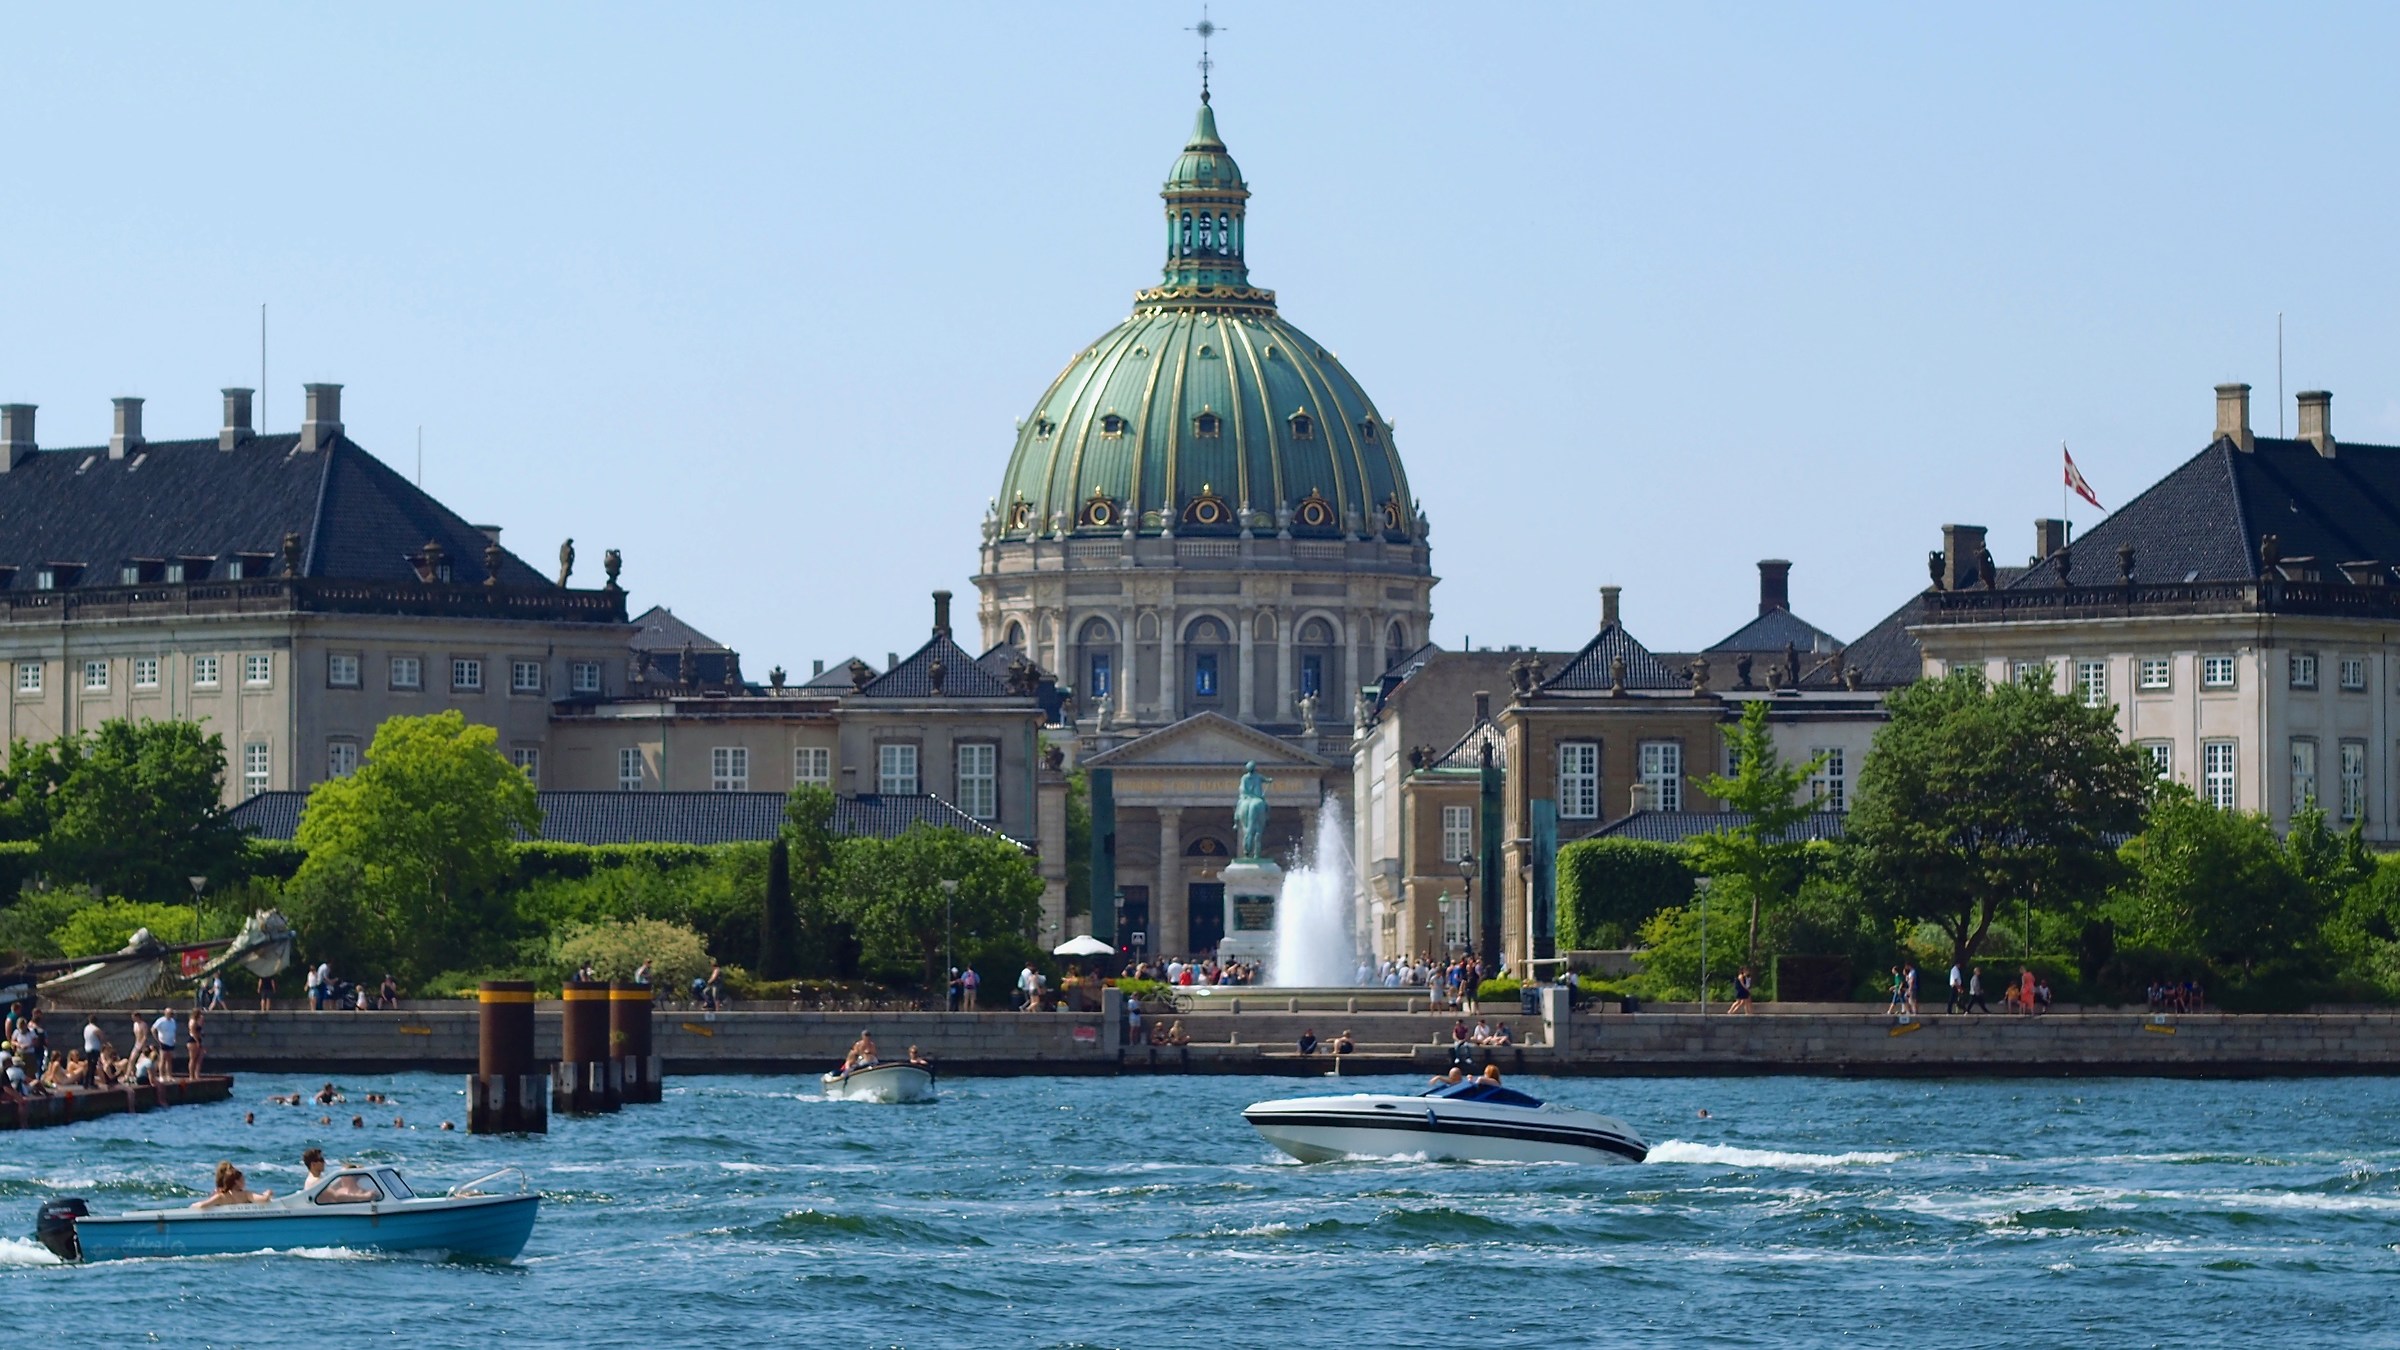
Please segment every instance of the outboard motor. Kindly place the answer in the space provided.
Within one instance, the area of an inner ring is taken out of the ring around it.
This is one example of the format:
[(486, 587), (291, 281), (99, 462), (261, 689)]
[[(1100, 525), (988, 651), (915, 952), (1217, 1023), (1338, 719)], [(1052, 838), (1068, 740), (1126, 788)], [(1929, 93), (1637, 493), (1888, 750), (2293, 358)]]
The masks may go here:
[(86, 1200), (78, 1197), (65, 1197), (44, 1203), (37, 1212), (36, 1239), (63, 1261), (75, 1261), (81, 1259), (75, 1219), (90, 1213)]

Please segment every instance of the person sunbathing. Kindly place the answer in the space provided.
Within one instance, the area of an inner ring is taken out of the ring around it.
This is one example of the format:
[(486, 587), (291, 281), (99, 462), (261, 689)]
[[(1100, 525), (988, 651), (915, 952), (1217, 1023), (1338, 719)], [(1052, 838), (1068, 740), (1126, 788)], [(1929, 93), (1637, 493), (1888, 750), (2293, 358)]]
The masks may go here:
[(221, 1161), (215, 1170), (215, 1193), (193, 1204), (194, 1209), (206, 1209), (233, 1205), (266, 1203), (272, 1200), (272, 1191), (252, 1192), (247, 1189), (243, 1172), (230, 1163)]

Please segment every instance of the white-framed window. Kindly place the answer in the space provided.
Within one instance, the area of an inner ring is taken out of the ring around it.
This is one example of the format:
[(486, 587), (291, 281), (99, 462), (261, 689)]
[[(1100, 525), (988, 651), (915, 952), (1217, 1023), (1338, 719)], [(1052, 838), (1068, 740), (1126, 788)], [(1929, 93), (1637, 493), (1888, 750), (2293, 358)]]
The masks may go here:
[(1846, 811), (1846, 765), (1844, 748), (1838, 746), (1816, 748), (1811, 754), (1818, 766), (1810, 781), (1811, 797), (1819, 810), (1838, 813)]
[(618, 756), (618, 785), (620, 791), (635, 792), (643, 790), (645, 783), (645, 771), (642, 752), (638, 747), (620, 748)]
[(541, 662), (533, 660), (514, 660), (511, 664), (511, 678), (510, 689), (513, 694), (539, 694), (543, 688), (543, 670)]
[(132, 684), (136, 690), (156, 690), (160, 685), (160, 659), (156, 657), (136, 657), (132, 663)]
[(416, 690), (422, 688), (422, 663), (420, 658), (412, 656), (394, 656), (389, 661), (389, 686), (395, 690)]
[(2318, 687), (2318, 655), (2312, 652), (2291, 652), (2288, 659), (2289, 686), (2294, 689), (2314, 689)]
[(327, 770), (329, 778), (340, 779), (355, 773), (359, 765), (360, 747), (354, 740), (337, 739), (328, 742)]
[(918, 748), (914, 743), (885, 743), (878, 746), (878, 792), (887, 795), (915, 795), (919, 791)]
[(2158, 657), (2146, 657), (2139, 660), (2138, 688), (2145, 691), (2162, 691), (2172, 689), (2170, 658)]
[(2163, 740), (2139, 742), (2137, 747), (2145, 756), (2156, 777), (2163, 781), (2173, 781), (2173, 742)]
[(714, 747), (711, 752), (711, 786), (713, 791), (724, 792), (746, 791), (748, 787), (748, 752), (746, 747)]
[(24, 661), (16, 664), (16, 691), (21, 694), (41, 694), (44, 686), (44, 665), (37, 661)]
[(831, 786), (831, 748), (822, 746), (803, 746), (794, 750), (794, 785), (815, 786)]
[(86, 660), (83, 664), (83, 689), (88, 692), (106, 692), (109, 687), (109, 661), (102, 660)]
[(601, 664), (596, 661), (579, 661), (571, 664), (571, 691), (576, 694), (599, 694), (602, 689)]
[(2202, 743), (2203, 773), (2203, 797), (2214, 807), (2227, 810), (2234, 809), (2237, 799), (2236, 775), (2238, 743), (2230, 740), (2215, 740)]
[(454, 657), (452, 661), (451, 683), (454, 691), (480, 691), (483, 687), (483, 663), (480, 658)]
[(2047, 663), (2039, 660), (2015, 660), (2010, 663), (2010, 680), (2014, 684), (2041, 686), (2050, 683)]
[(1639, 744), (1639, 767), (1646, 798), (1652, 809), (1662, 811), (1680, 811), (1682, 806), (1682, 744), (1678, 741), (1646, 741)]
[(1568, 819), (1596, 819), (1600, 811), (1599, 743), (1594, 741), (1565, 741), (1558, 744), (1558, 802), (1560, 817)]
[(271, 685), (273, 664), (271, 654), (261, 653), (250, 653), (243, 656), (243, 684), (248, 687), (264, 687)]
[(213, 655), (192, 657), (192, 682), (195, 688), (212, 689), (220, 687), (220, 658)]
[(1445, 805), (1442, 809), (1442, 861), (1450, 863), (1459, 862), (1472, 853), (1473, 843), (1475, 807), (1463, 805)]
[(271, 764), (269, 746), (264, 742), (255, 741), (244, 744), (243, 752), (243, 782), (246, 796), (254, 796), (267, 790), (270, 783)]
[(2339, 658), (2339, 680), (2341, 689), (2350, 692), (2363, 692), (2367, 687), (2367, 662), (2363, 656), (2346, 655)]
[(540, 751), (536, 747), (512, 747), (510, 753), (511, 763), (533, 781), (539, 783)]
[(2318, 766), (2317, 757), (2318, 743), (2314, 738), (2296, 737), (2291, 740), (2291, 806), (2295, 813), (2318, 800)]
[(955, 746), (957, 806), (972, 817), (982, 821), (997, 817), (997, 746), (987, 742), (966, 742)]
[(361, 683), (361, 660), (356, 654), (334, 653), (328, 656), (328, 686), (338, 688), (358, 688)]
[(2076, 662), (2077, 689), (2082, 703), (2087, 707), (2102, 707), (2108, 704), (2107, 675), (2107, 665), (2105, 661), (2087, 661)]
[(2202, 677), (2201, 682), (2203, 689), (2233, 689), (2236, 682), (2236, 660), (2232, 654), (2208, 654), (2201, 657)]
[(2367, 771), (2365, 742), (2356, 740), (2345, 740), (2340, 743), (2340, 820), (2350, 823), (2361, 818), (2365, 812)]

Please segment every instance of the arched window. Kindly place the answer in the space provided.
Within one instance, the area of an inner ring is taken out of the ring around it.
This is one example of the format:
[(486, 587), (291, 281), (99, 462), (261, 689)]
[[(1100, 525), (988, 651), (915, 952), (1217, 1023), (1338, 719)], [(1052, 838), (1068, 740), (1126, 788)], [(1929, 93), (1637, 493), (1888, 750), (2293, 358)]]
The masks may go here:
[(1202, 212), (1198, 220), (1198, 248), (1203, 255), (1215, 254), (1214, 233), (1214, 218), (1208, 213)]
[(1312, 618), (1302, 628), (1298, 636), (1299, 644), (1307, 646), (1331, 646), (1335, 640), (1331, 626), (1322, 618)]
[(1407, 652), (1406, 631), (1400, 623), (1394, 621), (1387, 630), (1383, 668), (1388, 671), (1397, 664)]
[(1023, 650), (1025, 641), (1025, 634), (1022, 624), (1012, 620), (1007, 627), (1004, 638), (1004, 642), (1011, 647)]
[(1085, 621), (1078, 633), (1078, 643), (1082, 650), (1080, 665), (1083, 678), (1082, 703), (1087, 710), (1094, 710), (1113, 695), (1114, 671), (1113, 628), (1103, 619), (1093, 618)]
[(1187, 211), (1181, 214), (1181, 230), (1179, 246), (1180, 255), (1187, 257), (1191, 255), (1193, 242), (1193, 222), (1191, 213)]
[(1223, 645), (1228, 641), (1227, 629), (1216, 618), (1204, 616), (1195, 620), (1188, 628), (1185, 639), (1187, 643), (1198, 646)]
[(1230, 257), (1235, 255), (1232, 226), (1230, 219), (1227, 215), (1221, 213), (1218, 217), (1218, 234), (1220, 243), (1219, 250), (1222, 255)]
[(1313, 419), (1307, 412), (1301, 411), (1293, 413), (1289, 419), (1292, 437), (1296, 440), (1313, 440)]

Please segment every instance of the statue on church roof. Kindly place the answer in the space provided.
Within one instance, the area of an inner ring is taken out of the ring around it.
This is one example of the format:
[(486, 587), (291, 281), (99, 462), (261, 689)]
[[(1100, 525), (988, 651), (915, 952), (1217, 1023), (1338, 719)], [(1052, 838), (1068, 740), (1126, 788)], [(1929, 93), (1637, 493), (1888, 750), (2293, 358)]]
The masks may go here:
[(576, 556), (572, 537), (568, 537), (561, 545), (558, 556), (559, 563), (557, 584), (562, 588), (566, 587), (572, 572)]

